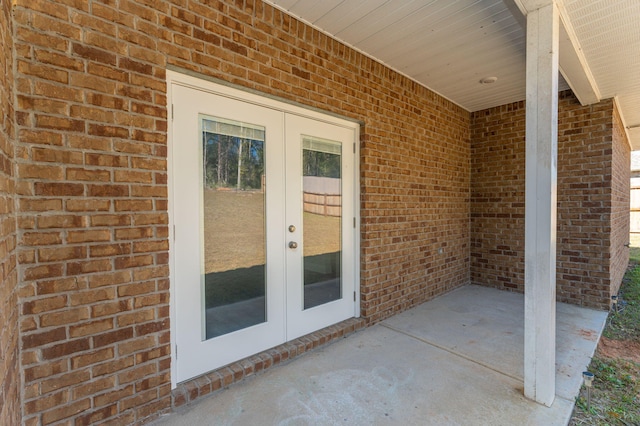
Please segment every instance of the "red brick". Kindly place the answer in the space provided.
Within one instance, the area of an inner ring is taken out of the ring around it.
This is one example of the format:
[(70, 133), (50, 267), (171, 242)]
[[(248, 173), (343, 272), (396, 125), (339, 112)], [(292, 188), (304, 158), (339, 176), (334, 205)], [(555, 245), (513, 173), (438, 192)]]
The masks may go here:
[(75, 402), (69, 403), (58, 408), (42, 413), (42, 421), (44, 425), (50, 424), (62, 419), (64, 419), (83, 412), (91, 407), (91, 399), (85, 399)]
[(131, 371), (130, 368), (134, 365), (135, 361), (133, 357), (120, 357), (114, 361), (104, 363), (97, 365), (92, 368), (94, 377), (102, 376), (108, 374), (112, 374), (115, 372), (127, 371)]
[(75, 306), (88, 304), (115, 299), (115, 290), (112, 288), (99, 288), (90, 290), (72, 293), (69, 297), (69, 301), (71, 306)]
[(25, 315), (33, 314), (37, 314), (54, 310), (59, 309), (67, 305), (67, 297), (63, 295), (57, 295), (45, 298), (41, 298), (37, 300), (22, 303), (22, 313)]
[(98, 407), (118, 401), (125, 397), (130, 396), (134, 394), (134, 386), (130, 385), (123, 388), (97, 396), (94, 399), (95, 403)]
[(28, 246), (47, 245), (58, 244), (62, 243), (62, 236), (60, 232), (25, 232), (22, 237), (22, 243)]
[(67, 242), (71, 244), (75, 243), (98, 242), (109, 241), (111, 238), (111, 231), (103, 229), (96, 230), (76, 231), (68, 231), (67, 236)]
[(48, 248), (38, 249), (38, 257), (39, 261), (44, 262), (50, 262), (75, 259), (82, 258), (86, 258), (86, 248), (78, 246), (73, 247), (55, 248)]
[(113, 185), (106, 184), (102, 185), (88, 185), (87, 195), (93, 197), (125, 197), (129, 195), (129, 187), (125, 185)]
[[(50, 162), (54, 163), (77, 164), (81, 164), (83, 160), (83, 155), (81, 152), (69, 151), (63, 151), (58, 149), (40, 148), (34, 147), (32, 150), (32, 160), (39, 162)], [(58, 134), (53, 136), (59, 136)]]
[(65, 204), (67, 211), (72, 212), (88, 212), (105, 211), (109, 211), (111, 207), (111, 201), (103, 199), (68, 199)]
[(66, 173), (66, 179), (72, 181), (81, 181), (106, 182), (110, 182), (111, 174), (108, 170), (86, 169), (67, 168)]
[(20, 199), (20, 207), (22, 211), (27, 212), (59, 211), (62, 210), (62, 200), (58, 199), (47, 199), (40, 198), (38, 199)]
[(105, 319), (79, 324), (81, 325), (73, 325), (69, 327), (69, 334), (71, 338), (80, 337), (97, 334), (114, 328), (113, 320), (109, 318)]
[(43, 411), (54, 407), (59, 405), (63, 405), (67, 403), (69, 399), (68, 393), (66, 391), (62, 391), (57, 393), (51, 394), (25, 403), (25, 413), (28, 414), (39, 413)]
[(84, 187), (82, 184), (62, 183), (53, 183), (35, 182), (35, 195), (42, 196), (79, 196), (84, 195)]
[(46, 278), (60, 277), (63, 273), (63, 264), (51, 264), (49, 265), (38, 265), (33, 267), (25, 268), (24, 273), (24, 278), (27, 280), (34, 280)]
[(91, 378), (89, 370), (81, 370), (79, 371), (67, 372), (58, 377), (48, 378), (42, 381), (41, 384), (42, 393), (45, 394), (57, 389), (69, 387), (87, 381)]
[(83, 45), (78, 43), (72, 43), (72, 49), (73, 53), (81, 57), (94, 61), (111, 65), (116, 65), (116, 55), (107, 51), (88, 46)]
[(74, 308), (56, 312), (49, 313), (45, 313), (40, 316), (40, 322), (42, 327), (58, 326), (74, 324), (89, 318), (90, 314), (89, 309), (85, 307), (78, 308)]
[(53, 215), (51, 216), (42, 216), (38, 217), (37, 224), (38, 222), (38, 228), (44, 229), (59, 228), (78, 228), (86, 226), (86, 217), (82, 216), (74, 215)]
[(133, 327), (127, 327), (125, 328), (120, 328), (116, 330), (109, 332), (93, 336), (94, 347), (98, 348), (104, 346), (129, 339), (133, 337)]
[[(22, 341), (23, 349), (30, 349), (35, 347), (44, 346), (50, 343), (58, 341), (65, 340), (67, 337), (66, 331), (64, 327), (60, 327), (58, 328), (39, 333), (30, 334), (22, 336)], [(31, 373), (29, 376), (30, 377), (34, 376)], [(34, 371), (33, 367), (30, 371)]]
[(108, 272), (112, 270), (112, 264), (106, 258), (101, 260), (92, 260), (71, 262), (67, 263), (67, 274), (73, 275), (77, 275), (93, 273), (98, 272)]
[(36, 126), (40, 128), (66, 131), (73, 132), (82, 132), (85, 128), (85, 122), (81, 120), (77, 120), (66, 118), (49, 116), (45, 115), (36, 115)]
[(42, 349), (42, 356), (44, 360), (49, 360), (62, 357), (68, 356), (77, 352), (85, 351), (90, 348), (90, 344), (88, 338), (81, 338), (83, 339), (70, 340), (64, 343), (45, 348)]
[[(68, 278), (66, 279), (58, 279), (50, 281), (41, 281), (37, 283), (37, 294), (42, 295), (53, 294), (66, 292), (76, 292), (83, 286), (77, 278)], [(73, 301), (74, 294), (72, 293), (71, 297)]]
[(81, 368), (86, 366), (103, 362), (114, 358), (114, 349), (111, 347), (106, 347), (84, 354), (77, 356), (71, 357), (71, 365), (73, 369)]

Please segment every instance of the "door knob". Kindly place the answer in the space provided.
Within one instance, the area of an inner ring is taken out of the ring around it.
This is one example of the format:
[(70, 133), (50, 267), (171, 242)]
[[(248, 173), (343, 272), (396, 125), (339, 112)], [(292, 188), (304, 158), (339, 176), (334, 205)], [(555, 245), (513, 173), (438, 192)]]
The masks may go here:
[(296, 242), (292, 241), (290, 243), (289, 241), (288, 247), (292, 249), (296, 249), (298, 245)]

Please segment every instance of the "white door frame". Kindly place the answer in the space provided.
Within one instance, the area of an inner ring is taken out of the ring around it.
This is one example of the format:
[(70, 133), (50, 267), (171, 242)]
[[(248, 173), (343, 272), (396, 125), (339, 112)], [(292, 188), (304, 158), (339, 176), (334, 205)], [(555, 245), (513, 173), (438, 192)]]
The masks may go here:
[[(209, 79), (199, 78), (169, 70), (167, 70), (168, 140), (167, 170), (168, 176), (169, 253), (170, 280), (171, 358), (171, 373), (172, 389), (177, 386), (176, 330), (176, 304), (174, 230), (175, 223), (173, 198), (175, 189), (172, 180), (174, 169), (172, 154), (173, 142), (172, 138), (173, 126), (173, 108), (172, 89), (173, 85), (179, 85), (274, 109), (287, 113), (353, 129), (355, 137), (354, 148), (355, 155), (353, 191), (353, 206), (355, 225), (355, 239), (353, 243), (354, 277), (356, 301), (360, 300), (360, 196), (359, 143), (359, 123), (302, 107), (232, 87), (224, 83), (220, 84)], [(354, 317), (360, 317), (360, 304), (356, 302), (354, 306)]]

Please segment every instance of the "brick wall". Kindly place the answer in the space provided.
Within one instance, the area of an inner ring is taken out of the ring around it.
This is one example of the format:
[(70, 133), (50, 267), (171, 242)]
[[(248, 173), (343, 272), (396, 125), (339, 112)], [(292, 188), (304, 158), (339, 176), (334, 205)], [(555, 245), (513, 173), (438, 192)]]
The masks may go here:
[[(159, 42), (148, 34), (158, 28), (159, 12), (133, 2), (68, 2), (23, 0), (15, 8), (18, 149), (17, 156), (21, 317), (21, 357), (24, 389), (23, 413), (26, 424), (49, 424), (64, 420), (84, 424), (94, 423), (133, 424), (168, 408), (170, 401), (170, 379), (167, 208), (165, 72), (162, 57), (156, 50)], [(156, 2), (168, 12), (168, 3)]]
[(50, 0), (16, 0), (15, 17), (17, 88), (17, 151), (21, 332), (25, 420), (27, 424), (66, 422), (127, 424), (145, 422), (170, 406), (170, 381), (166, 145), (166, 67), (189, 70), (362, 121), (361, 162), (362, 215), (361, 304), (363, 316), (372, 323), (469, 282), (469, 113), (376, 62), (258, 1), (221, 2), (127, 0), (96, 2), (62, 2)]
[(524, 243), (525, 153), (525, 101), (519, 102), (472, 113), (471, 134), (471, 264), (470, 268), (471, 282), (492, 287), (524, 292)]
[(0, 168), (0, 424), (13, 425), (20, 423), (20, 382), (18, 345), (19, 321), (19, 313), (17, 300), (16, 237), (16, 227), (13, 165), (14, 167), (14, 105), (13, 96), (14, 92), (13, 69), (13, 43), (10, 2), (0, 2)]
[[(608, 309), (610, 293), (619, 287), (629, 253), (623, 245), (628, 237), (628, 190), (629, 162), (628, 143), (619, 122), (614, 126), (614, 108), (612, 100), (605, 100), (596, 105), (582, 107), (571, 92), (560, 93), (559, 105), (558, 148), (558, 168), (557, 297), (559, 301), (603, 309)], [(525, 108), (524, 101), (478, 112), (472, 114), (471, 265), (471, 279), (474, 283), (522, 292), (524, 288), (524, 184), (525, 146), (524, 142)]]
[(566, 93), (560, 99), (558, 133), (559, 137), (558, 170), (558, 240), (557, 295), (559, 301), (604, 309), (608, 309), (610, 285), (610, 243), (608, 235), (611, 230), (611, 165), (613, 100), (605, 100), (596, 105), (582, 107), (572, 94)]
[(625, 244), (629, 243), (630, 229), (630, 175), (631, 149), (617, 105), (614, 103), (613, 119), (612, 170), (611, 193), (611, 226), (610, 245), (611, 295), (617, 294), (629, 261), (629, 251)]

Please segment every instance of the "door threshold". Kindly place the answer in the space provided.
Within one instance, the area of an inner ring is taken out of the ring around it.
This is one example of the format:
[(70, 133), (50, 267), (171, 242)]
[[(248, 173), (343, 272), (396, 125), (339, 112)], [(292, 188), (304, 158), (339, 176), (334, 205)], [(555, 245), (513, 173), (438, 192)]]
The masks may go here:
[(221, 390), (233, 384), (266, 370), (291, 360), (305, 353), (349, 335), (365, 327), (365, 320), (361, 318), (351, 318), (338, 323), (306, 335), (246, 358), (183, 382), (177, 384), (176, 388), (172, 390), (172, 410), (188, 405), (205, 396)]

